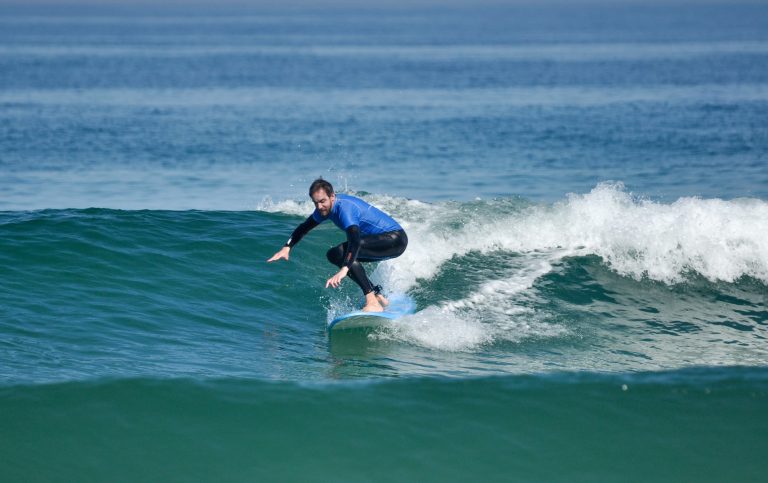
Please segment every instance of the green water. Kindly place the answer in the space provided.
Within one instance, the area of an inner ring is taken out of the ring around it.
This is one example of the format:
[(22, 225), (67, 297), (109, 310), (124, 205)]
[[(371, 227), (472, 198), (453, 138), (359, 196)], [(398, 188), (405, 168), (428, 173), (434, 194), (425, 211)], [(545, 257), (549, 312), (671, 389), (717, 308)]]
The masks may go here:
[(480, 478), (491, 481), (759, 481), (765, 473), (764, 455), (768, 447), (768, 378), (764, 370), (734, 368), (618, 377), (591, 376), (503, 377), (466, 380), (416, 379), (371, 383), (302, 385), (241, 380), (212, 380), (208, 381), (135, 379), (0, 389), (0, 424), (4, 430), (0, 446), (5, 459), (0, 475), (4, 481), (190, 481), (308, 481), (464, 481)]

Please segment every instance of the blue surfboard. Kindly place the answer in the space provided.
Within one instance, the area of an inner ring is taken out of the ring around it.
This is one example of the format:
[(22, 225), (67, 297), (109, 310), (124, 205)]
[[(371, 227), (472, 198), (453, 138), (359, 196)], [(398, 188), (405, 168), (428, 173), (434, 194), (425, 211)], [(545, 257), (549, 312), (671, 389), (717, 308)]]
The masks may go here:
[(328, 325), (328, 330), (341, 330), (363, 328), (375, 328), (387, 324), (387, 322), (397, 319), (403, 316), (415, 313), (416, 307), (415, 301), (406, 295), (395, 295), (389, 298), (390, 303), (383, 312), (370, 312), (356, 311), (339, 316), (332, 320)]

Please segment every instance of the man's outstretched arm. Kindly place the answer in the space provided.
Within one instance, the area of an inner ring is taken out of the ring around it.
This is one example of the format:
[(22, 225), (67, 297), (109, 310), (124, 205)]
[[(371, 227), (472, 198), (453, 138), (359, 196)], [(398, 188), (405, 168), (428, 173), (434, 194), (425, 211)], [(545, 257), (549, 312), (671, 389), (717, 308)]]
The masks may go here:
[(268, 263), (282, 259), (288, 260), (289, 258), (290, 249), (294, 246), (312, 229), (320, 224), (310, 215), (307, 219), (296, 228), (284, 246), (280, 250), (267, 260)]

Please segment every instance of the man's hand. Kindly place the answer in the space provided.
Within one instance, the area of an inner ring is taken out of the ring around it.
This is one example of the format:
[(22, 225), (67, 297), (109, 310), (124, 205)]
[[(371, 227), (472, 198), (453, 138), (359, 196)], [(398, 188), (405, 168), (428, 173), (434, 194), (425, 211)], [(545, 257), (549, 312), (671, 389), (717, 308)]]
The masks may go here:
[(338, 288), (343, 278), (347, 276), (348, 271), (348, 267), (342, 267), (340, 271), (332, 277), (327, 280), (325, 288), (331, 287)]
[(270, 258), (266, 261), (269, 262), (273, 262), (282, 259), (289, 260), (289, 256), (290, 248), (291, 247), (285, 246), (283, 248)]

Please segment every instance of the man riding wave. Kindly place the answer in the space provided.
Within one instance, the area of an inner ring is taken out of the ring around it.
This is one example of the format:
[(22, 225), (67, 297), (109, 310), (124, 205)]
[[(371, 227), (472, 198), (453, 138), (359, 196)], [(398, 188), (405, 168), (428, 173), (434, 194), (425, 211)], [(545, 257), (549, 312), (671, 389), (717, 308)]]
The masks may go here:
[(314, 212), (302, 223), (297, 227), (281, 250), (266, 261), (271, 262), (283, 259), (288, 260), (290, 251), (308, 232), (323, 222), (330, 219), (336, 226), (346, 232), (347, 241), (332, 248), (326, 254), (329, 261), (341, 269), (326, 281), (326, 287), (338, 287), (343, 279), (348, 275), (359, 285), (365, 297), (364, 311), (381, 312), (388, 303), (387, 299), (381, 294), (381, 286), (373, 286), (360, 262), (375, 262), (398, 257), (405, 251), (408, 241), (405, 231), (395, 220), (385, 213), (361, 199), (353, 196), (335, 193), (331, 184), (321, 178), (314, 181), (309, 188), (309, 195), (315, 206)]

